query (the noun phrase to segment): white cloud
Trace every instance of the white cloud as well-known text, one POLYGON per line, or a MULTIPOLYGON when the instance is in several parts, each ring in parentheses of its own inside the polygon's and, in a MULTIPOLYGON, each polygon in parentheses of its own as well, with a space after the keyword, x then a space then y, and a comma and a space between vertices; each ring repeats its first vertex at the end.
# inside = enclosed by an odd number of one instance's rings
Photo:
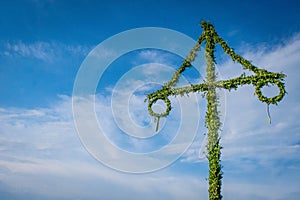
POLYGON ((15 108, 11 109, 5 108, 1 108, 0 117, 1 121, 0 140, 1 144, 0 155, 0 170, 1 188, 5 187, 10 198, 16 198, 25 194, 32 198, 55 199, 72 199, 76 198, 83 199, 120 199, 126 197, 133 199, 152 199, 156 198, 158 194, 162 199, 196 199, 203 194, 206 198, 206 186, 196 178, 180 175, 175 175, 165 170, 156 174, 132 175, 120 173, 102 166, 102 165, 94 160, 84 149, 77 136, 72 122, 71 111, 71 99, 63 95, 60 101, 49 108, 45 108, 29 110, 15 108))
MULTIPOLYGON (((256 58, 255 62, 257 66, 265 66, 269 71, 283 72, 287 75, 286 80, 286 89, 288 93, 283 100, 278 106, 270 106, 271 114, 273 120, 273 124, 269 125, 266 122, 266 105, 259 102, 256 96, 253 96, 253 88, 252 86, 239 89, 237 92, 233 91, 232 94, 228 94, 228 109, 225 127, 225 132, 228 131, 224 135, 224 145, 228 142, 238 145, 238 141, 242 142, 243 138, 247 138, 245 142, 252 146, 269 144, 273 144, 275 149, 280 144, 284 148, 286 148, 300 141, 300 135, 295 130, 300 129, 298 119, 300 106, 298 103, 299 95, 298 90, 299 84, 297 76, 300 72, 298 65, 300 62, 300 38, 297 36, 283 46, 279 46, 272 51, 266 52, 257 52, 257 56, 253 55, 253 60, 256 58)), ((271 153, 275 151, 270 151, 271 153)))
POLYGON ((24 43, 23 41, 20 41, 16 42, 10 42, 2 43, 2 49, 0 53, 0 55, 2 55, 8 57, 17 57, 32 58, 40 60, 47 62, 52 62, 62 57, 66 54, 69 54, 77 56, 78 55, 87 55, 91 49, 91 47, 84 46, 82 45, 71 45, 54 42, 50 42, 38 41, 31 43, 24 43))
POLYGON ((267 199, 274 200, 272 199, 281 200, 288 198, 291 199, 298 199, 297 192, 294 191, 298 190, 297 186, 290 185, 290 187, 283 187, 283 185, 269 184, 264 184, 240 183, 236 183, 229 181, 227 183, 226 179, 223 183, 223 193, 224 199, 236 200, 243 199, 248 199, 265 200, 267 199))
MULTIPOLYGON (((164 51, 155 49, 145 49, 138 51, 138 53, 136 59, 139 62, 156 63, 165 64, 163 65, 170 66, 174 66, 174 63, 176 63, 180 60, 183 60, 183 58, 181 58, 177 55, 172 54, 169 52, 164 51)), ((159 66, 157 66, 161 68, 163 67, 159 66)), ((135 64, 137 63, 132 63, 135 64)), ((162 68, 161 70, 163 70, 162 68)))
POLYGON ((156 50, 141 50, 143 51, 139 52, 139 57, 142 59, 144 59, 150 62, 159 63, 165 63, 170 60, 166 59, 171 56, 166 53, 163 53, 156 50))
MULTIPOLYGON (((129 155, 119 151, 111 145, 106 143, 106 138, 100 138, 102 134, 97 134, 97 139, 91 136, 87 137, 83 136, 86 142, 91 146, 90 150, 93 151, 98 159, 103 159, 108 163, 113 163, 118 165, 120 170, 131 171, 136 168, 135 172, 147 171, 159 168, 164 167, 179 156, 193 139, 197 129, 198 122, 197 117, 197 102, 196 98, 192 98, 192 94, 190 98, 171 98, 174 107, 167 120, 162 117, 160 125, 160 134, 155 133, 155 124, 151 122, 147 108, 147 104, 144 100, 146 91, 141 90, 141 88, 146 89, 145 85, 163 81, 167 72, 168 71, 164 70, 165 74, 159 73, 149 77, 144 68, 151 70, 157 66, 145 65, 133 69, 126 73, 118 82, 112 91, 113 93, 111 100, 101 95, 97 95, 96 100, 97 101, 96 108, 99 123, 92 119, 94 110, 92 109, 91 114, 87 115, 87 110, 80 107, 82 99, 78 99, 78 109, 75 113, 82 113, 78 115, 79 123, 77 127, 84 133, 90 133, 96 130, 99 124, 105 135, 113 141, 118 147, 136 153, 149 153, 146 155, 129 155), (191 120, 186 118, 185 123, 179 122, 184 114, 187 118, 196 115, 196 119, 191 120), (143 125, 148 120, 150 124, 143 125), (147 140, 139 139, 138 138, 145 138, 146 136, 147 140), (134 136, 137 138, 129 138, 129 136, 134 136), (92 122, 95 126, 89 126, 92 122), (147 139, 152 136, 154 138, 147 139), (162 148, 166 145, 168 147, 162 148)), ((90 99, 86 98, 82 102, 89 103, 90 99)), ((173 70, 169 70, 169 74, 173 72, 173 70)), ((77 106, 72 107, 77 109, 77 106)))

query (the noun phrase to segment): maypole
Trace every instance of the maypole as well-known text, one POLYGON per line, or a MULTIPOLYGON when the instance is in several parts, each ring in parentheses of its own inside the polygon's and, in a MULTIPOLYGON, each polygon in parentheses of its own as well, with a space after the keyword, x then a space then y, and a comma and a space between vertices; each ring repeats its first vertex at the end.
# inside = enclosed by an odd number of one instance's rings
POLYGON ((238 86, 252 84, 255 88, 255 93, 260 101, 266 103, 269 109, 269 104, 276 104, 281 101, 286 93, 284 83, 284 79, 285 75, 281 73, 276 73, 261 69, 251 64, 250 62, 234 52, 221 37, 219 37, 212 24, 202 21, 201 24, 203 31, 195 45, 180 67, 174 73, 170 81, 164 84, 160 90, 147 95, 149 114, 157 119, 157 127, 159 124, 159 119, 168 115, 171 110, 171 103, 168 97, 171 96, 184 95, 193 92, 206 92, 207 107, 206 118, 206 126, 208 130, 207 152, 207 156, 209 164, 209 190, 209 200, 218 200, 222 199, 221 190, 222 178, 221 163, 221 151, 219 131, 221 123, 220 122, 218 107, 218 99, 216 89, 225 89, 229 90, 238 88, 238 86), (238 77, 228 80, 217 80, 215 69, 215 48, 217 44, 221 46, 224 52, 230 56, 233 61, 242 65, 245 70, 251 71, 255 74, 247 77, 244 72, 238 77), (191 63, 195 60, 197 51, 200 51, 201 45, 205 40, 206 44, 205 46, 206 70, 206 79, 204 83, 178 88, 174 88, 183 72, 192 65, 191 63), (261 89, 265 86, 269 86, 269 84, 277 86, 279 90, 279 95, 272 97, 267 97, 262 94, 261 89), (152 106, 159 100, 165 101, 166 107, 165 112, 157 113, 152 110, 152 106))

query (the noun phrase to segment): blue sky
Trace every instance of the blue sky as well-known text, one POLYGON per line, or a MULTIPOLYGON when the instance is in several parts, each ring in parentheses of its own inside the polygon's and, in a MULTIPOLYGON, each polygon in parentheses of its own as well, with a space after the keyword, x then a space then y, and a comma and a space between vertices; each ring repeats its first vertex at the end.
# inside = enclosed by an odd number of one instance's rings
MULTIPOLYGON (((140 134, 140 127, 146 127, 142 134, 153 134, 155 123, 148 115, 146 106, 143 102, 145 93, 157 88, 159 84, 148 84, 152 81, 164 82, 181 63, 182 58, 169 52, 152 49, 141 49, 128 53, 117 59, 111 64, 99 82, 95 95, 97 118, 107 136, 116 146, 132 152, 143 152, 152 151, 171 142, 175 132, 180 125, 180 109, 176 109, 180 103, 190 116, 194 116, 199 107, 199 128, 192 144, 176 162, 156 172, 143 174, 129 174, 114 170, 97 161, 85 148, 77 133, 73 116, 72 103, 72 93, 77 73, 84 60, 97 45, 110 37, 127 30, 145 27, 157 27, 166 28, 180 32, 195 40, 201 33, 200 20, 204 19, 213 23, 218 33, 238 53, 258 66, 270 70, 287 74, 286 84, 288 95, 276 106, 271 106, 272 125, 267 123, 266 105, 260 103, 254 94, 252 85, 230 92, 220 92, 223 127, 221 132, 223 149, 222 160, 224 176, 222 193, 225 199, 298 199, 300 181, 300 125, 298 120, 300 116, 298 80, 300 57, 300 23, 299 4, 297 0, 251 1, 190 1, 158 1, 154 0, 128 1, 103 0, 99 1, 84 1, 29 0, 0 2, 0 199, 7 199, 155 199, 207 199, 207 184, 208 168, 206 159, 199 159, 199 150, 203 149, 205 102, 200 96, 188 98, 171 98, 174 108, 169 118, 161 120, 161 131, 148 141, 132 138, 130 134, 140 134), (128 109, 130 118, 124 118, 128 109), (129 101, 122 101, 130 95, 129 101), (113 88, 118 84, 119 91, 113 88)), ((217 49, 217 67, 219 71, 220 79, 238 76, 243 72, 241 68, 222 53, 221 49, 217 49)), ((199 74, 194 68, 185 73, 186 82, 199 82, 205 74, 199 74)), ((114 52, 103 49, 102 56, 113 56, 114 52)), ((132 167, 129 162, 119 167, 132 167)), ((109 152, 107 159, 114 156, 113 152, 109 152)), ((141 166, 152 163, 144 162, 141 166)), ((197 66, 203 71, 203 66, 197 66)))

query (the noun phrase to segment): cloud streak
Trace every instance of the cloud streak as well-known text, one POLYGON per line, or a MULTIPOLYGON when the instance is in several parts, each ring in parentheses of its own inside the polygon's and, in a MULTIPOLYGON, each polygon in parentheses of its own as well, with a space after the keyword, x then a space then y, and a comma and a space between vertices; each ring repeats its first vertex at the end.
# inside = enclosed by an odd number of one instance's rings
MULTIPOLYGON (((148 174, 137 176, 120 173, 102 166, 88 155, 78 139, 72 122, 71 111, 71 99, 66 96, 61 96, 61 100, 51 108, 30 110, 20 109, 8 109, 2 108, 0 113, 1 125, 0 173, 1 181, 1 185, 0 189, 5 190, 7 199, 12 198, 21 199, 25 196, 35 199, 41 198, 46 199, 72 199, 76 198, 91 199, 120 199, 127 197, 133 199, 153 199, 159 193, 163 199, 182 199, 184 198, 195 199, 199 196, 199 187, 202 195, 206 196, 205 187, 205 183, 201 183, 198 179, 187 176, 177 176, 167 170, 159 172, 156 174, 148 174)), ((0 196, 5 194, 0 193, 0 196)))
POLYGON ((31 43, 24 43, 23 41, 19 41, 17 42, 2 42, 1 47, 0 55, 7 57, 11 57, 13 58, 18 57, 27 58, 31 58, 39 60, 46 62, 53 62, 59 58, 61 58, 63 54, 69 54, 74 56, 83 55, 83 56, 88 54, 91 49, 91 47, 89 47, 81 45, 71 45, 60 43, 55 42, 51 42, 39 41, 31 43))

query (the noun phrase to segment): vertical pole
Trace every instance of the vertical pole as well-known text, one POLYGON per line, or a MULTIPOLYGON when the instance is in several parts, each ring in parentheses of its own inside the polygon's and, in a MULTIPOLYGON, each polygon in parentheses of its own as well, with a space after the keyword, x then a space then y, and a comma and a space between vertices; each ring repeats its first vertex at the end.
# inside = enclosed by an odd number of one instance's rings
POLYGON ((220 123, 218 107, 218 96, 217 98, 215 83, 216 79, 215 64, 214 53, 215 49, 214 32, 213 26, 210 24, 203 24, 204 31, 206 31, 206 43, 205 54, 207 67, 206 70, 207 75, 206 79, 209 87, 206 96, 207 102, 206 125, 208 129, 208 140, 207 147, 209 166, 209 177, 208 179, 209 183, 209 187, 208 191, 210 200, 222 200, 221 189, 221 184, 222 174, 220 161, 221 151, 221 147, 219 143, 220 139, 218 132, 220 128, 220 123))

